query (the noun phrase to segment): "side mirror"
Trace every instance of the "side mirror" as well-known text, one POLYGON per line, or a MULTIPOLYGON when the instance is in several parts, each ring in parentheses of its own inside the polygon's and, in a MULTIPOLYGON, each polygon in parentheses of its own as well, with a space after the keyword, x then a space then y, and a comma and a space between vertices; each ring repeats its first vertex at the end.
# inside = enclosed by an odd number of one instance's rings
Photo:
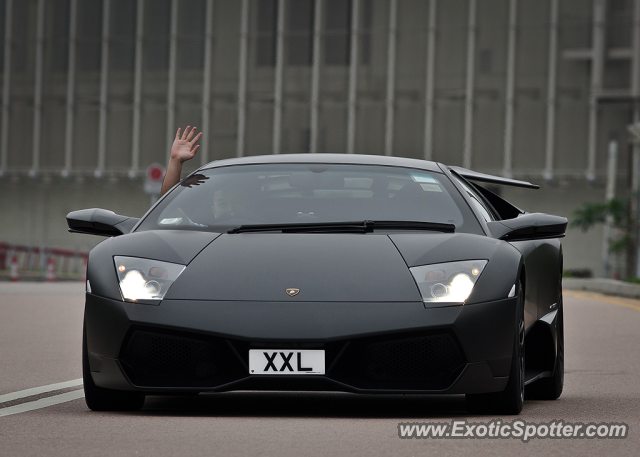
POLYGON ((562 238, 565 234, 568 222, 567 218, 541 213, 525 213, 516 218, 489 222, 487 224, 492 236, 495 238, 507 241, 519 241, 537 239, 562 238))
POLYGON ((77 233, 97 235, 111 237, 129 233, 140 219, 118 215, 111 211, 103 209, 94 208, 90 209, 80 210, 71 212, 66 216, 68 227, 68 231, 72 233, 77 233))

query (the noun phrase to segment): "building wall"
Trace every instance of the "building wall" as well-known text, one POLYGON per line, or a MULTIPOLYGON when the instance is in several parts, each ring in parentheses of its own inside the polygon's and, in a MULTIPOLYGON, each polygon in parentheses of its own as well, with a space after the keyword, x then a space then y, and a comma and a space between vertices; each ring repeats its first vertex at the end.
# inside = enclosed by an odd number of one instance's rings
MULTIPOLYGON (((383 154, 430 159, 491 173, 510 175, 544 183, 543 189, 532 198, 505 190, 531 208, 567 215, 584 201, 603 201, 608 140, 615 137, 620 143, 619 181, 626 183, 633 150, 625 128, 640 111, 631 101, 638 96, 640 69, 640 29, 633 19, 639 0, 0 0, 0 56, 3 108, 0 135, 0 240, 54 246, 75 246, 78 240, 64 233, 64 214, 72 209, 103 206, 139 217, 149 205, 142 189, 144 169, 153 162, 165 163, 176 127, 194 124, 206 132, 198 158, 187 165, 185 173, 210 160, 245 155, 311 151, 311 138, 317 138, 316 151, 349 152, 352 136, 354 153, 383 154), (317 68, 317 122, 313 122, 314 72, 317 68), (314 36, 316 11, 320 11, 319 34, 314 36), (15 221, 29 219, 28 231, 15 221), (558 41, 556 54, 551 53, 554 35, 558 41), (321 52, 313 53, 316 38, 321 52), (277 53, 281 35, 282 55, 277 53)), ((566 242, 566 266, 600 268, 601 235, 597 232, 571 235, 566 242), (586 240, 595 248, 587 254, 576 247, 586 240)), ((619 185, 619 196, 627 196, 629 186, 619 185)))

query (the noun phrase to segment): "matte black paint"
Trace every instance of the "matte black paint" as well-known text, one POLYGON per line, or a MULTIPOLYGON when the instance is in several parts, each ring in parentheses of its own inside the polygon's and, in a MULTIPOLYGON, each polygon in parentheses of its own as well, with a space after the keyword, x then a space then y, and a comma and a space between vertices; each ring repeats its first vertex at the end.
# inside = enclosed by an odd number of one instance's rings
MULTIPOLYGON (((91 366, 96 384, 116 389, 136 390, 123 373, 117 360, 123 339, 132 324, 188 331, 245 341, 330 341, 408 331, 449 329, 457 335, 469 364, 447 393, 471 393, 499 391, 506 385, 513 343, 513 325, 517 298, 506 298, 514 284, 525 283, 525 323, 528 331, 535 325, 549 326, 555 347, 555 320, 548 315, 549 307, 561 297, 562 250, 559 240, 501 241, 480 216, 474 212, 487 235, 424 233, 310 234, 255 233, 230 235, 195 231, 160 231, 136 232, 111 238, 99 244, 90 252, 88 272, 92 293, 87 295, 85 317, 91 366), (450 261, 485 259, 489 261, 465 305, 425 309, 408 267, 450 261), (113 261, 113 255, 135 256, 188 265, 159 306, 122 302, 113 261), (292 298, 284 292, 287 287, 301 288, 301 293, 292 298)), ((209 168, 254 163, 339 163, 388 165, 451 173, 446 166, 420 160, 362 155, 305 154, 301 155, 257 156, 213 162, 202 168, 209 168)), ((213 390, 230 390, 238 388, 269 389, 321 386, 341 390, 359 390, 333 381, 252 377, 213 390)), ((518 218, 502 224, 523 228, 518 218)), ((466 179, 487 180, 467 172, 466 179)))
POLYGON ((515 241, 564 237, 568 222, 567 218, 540 213, 528 213, 517 216, 517 218, 498 221, 492 221, 487 224, 493 237, 504 240, 511 241, 515 241))
POLYGON ((230 300, 240 301, 331 302, 421 302, 421 297, 413 278, 393 244, 386 235, 372 234, 325 234, 303 233, 290 234, 274 233, 245 233, 241 234, 223 234, 206 248, 179 277, 168 291, 165 299, 230 300), (298 288, 300 292, 292 297, 285 293, 286 288, 298 288))
POLYGON ((340 164, 365 164, 391 166, 414 168, 422 170, 439 172, 441 169, 437 163, 416 159, 358 154, 343 154, 317 153, 315 154, 292 154, 251 156, 214 161, 201 167, 191 174, 194 174, 201 170, 235 165, 277 163, 340 164))
MULTIPOLYGON (((330 342, 379 335, 440 329, 451 329, 457 335, 468 363, 486 363, 493 378, 506 377, 511 356, 510 351, 516 299, 505 299, 483 304, 424 309, 421 301, 410 303, 293 302, 289 303, 277 302, 165 300, 157 307, 103 298, 87 293, 85 316, 88 349, 90 354, 91 368, 94 372, 111 369, 120 352, 122 342, 131 325, 186 331, 236 340, 270 342, 330 342)), ((94 376, 95 383, 104 387, 114 387, 104 379, 115 379, 112 373, 107 377, 94 376)))
POLYGON ((479 278, 471 294, 466 303, 471 304, 478 303, 506 298, 512 286, 517 283, 518 273, 522 255, 508 243, 483 236, 464 234, 437 234, 394 234, 389 236, 404 258, 409 267, 447 262, 467 260, 485 260, 489 261, 479 278))
POLYGON ((410 394, 453 394, 498 392, 504 390, 509 377, 493 377, 487 362, 468 363, 451 387, 443 390, 360 389, 350 385, 327 377, 278 375, 277 379, 273 376, 264 375, 248 376, 239 380, 213 388, 171 388, 163 387, 159 388, 139 387, 132 383, 124 373, 118 359, 105 359, 102 371, 98 373, 92 372, 92 377, 97 386, 120 390, 137 391, 148 394, 167 395, 207 391, 223 392, 237 390, 270 391, 278 390, 297 391, 337 391, 373 394, 391 394, 395 393, 410 394))
MULTIPOLYGON (((519 232, 524 235, 509 241, 522 255, 517 277, 525 287, 525 302, 524 309, 525 329, 528 333, 538 317, 538 309, 549 305, 546 301, 542 303, 539 297, 539 288, 545 288, 549 296, 559 297, 562 292, 561 282, 562 254, 560 241, 551 237, 566 229, 567 223, 566 218, 539 213, 532 214, 519 212, 519 208, 514 207, 506 212, 517 217, 509 219, 503 218, 499 212, 494 214, 496 221, 488 222, 480 215, 473 205, 469 205, 489 238, 500 238, 511 231, 519 232), (551 233, 548 238, 543 234, 536 234, 539 225, 547 226, 551 233), (525 224, 517 220, 524 217, 525 224), (551 268, 547 268, 550 263, 555 265, 551 268), (560 274, 551 279, 559 270, 560 274)), ((491 181, 484 179, 487 175, 471 172, 464 175, 463 179, 508 184, 508 179, 497 177, 491 181)), ((441 164, 441 168, 446 175, 451 176, 452 170, 455 174, 455 167, 447 167, 441 164)), ((456 179, 451 180, 468 202, 468 198, 456 179)), ((492 202, 486 198, 487 190, 480 193, 488 207, 493 208, 492 202)), ((472 187, 480 187, 473 182, 472 187)))
POLYGON ((185 265, 189 264, 198 253, 221 234, 206 232, 169 231, 164 230, 151 232, 138 232, 119 237, 109 238, 95 246, 90 252, 87 273, 87 278, 90 282, 92 292, 97 295, 115 299, 121 299, 114 263, 113 256, 124 256, 139 257, 185 265))
POLYGON ((499 184, 533 189, 539 189, 539 185, 529 183, 529 182, 512 179, 508 178, 489 175, 477 172, 460 167, 452 166, 448 168, 467 179, 477 181, 495 184, 499 184))
POLYGON ((67 221, 70 232, 106 236, 117 236, 123 234, 129 233, 140 219, 118 215, 111 211, 103 209, 94 208, 89 209, 74 211, 67 215, 67 221))

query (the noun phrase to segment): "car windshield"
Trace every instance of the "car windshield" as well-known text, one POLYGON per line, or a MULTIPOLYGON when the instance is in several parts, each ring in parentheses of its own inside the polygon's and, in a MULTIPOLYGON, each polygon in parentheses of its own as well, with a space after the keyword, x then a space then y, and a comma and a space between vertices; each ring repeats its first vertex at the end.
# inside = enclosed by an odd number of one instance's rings
POLYGON ((198 230, 224 232, 242 226, 264 224, 317 224, 354 221, 406 221, 429 222, 455 225, 455 232, 483 234, 479 224, 460 194, 443 173, 406 168, 385 166, 331 164, 279 164, 271 164, 226 166, 201 171, 188 177, 172 190, 142 221, 136 231, 165 229, 176 230, 198 230))

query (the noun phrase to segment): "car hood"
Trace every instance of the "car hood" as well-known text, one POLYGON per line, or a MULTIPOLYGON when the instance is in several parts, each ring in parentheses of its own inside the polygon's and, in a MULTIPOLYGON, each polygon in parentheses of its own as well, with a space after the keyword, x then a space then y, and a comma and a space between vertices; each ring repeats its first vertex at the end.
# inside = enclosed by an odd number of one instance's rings
POLYGON ((205 248, 188 266, 167 292, 165 299, 267 301, 320 302, 412 302, 421 301, 420 293, 405 262, 389 237, 382 234, 323 234, 243 233, 239 234, 223 234, 205 248), (299 289, 294 296, 287 295, 287 289, 299 289))
POLYGON ((144 231, 108 239, 97 245, 90 253, 87 277, 90 281, 93 294, 121 301, 113 259, 114 255, 146 258, 181 264, 188 266, 170 288, 164 298, 174 300, 302 302, 421 302, 420 293, 408 267, 462 260, 489 259, 467 303, 469 304, 505 298, 516 281, 522 256, 510 243, 478 235, 447 233, 342 234, 282 233, 254 233, 226 234, 184 231, 144 231), (300 289, 293 297, 286 293, 286 289, 300 289))

